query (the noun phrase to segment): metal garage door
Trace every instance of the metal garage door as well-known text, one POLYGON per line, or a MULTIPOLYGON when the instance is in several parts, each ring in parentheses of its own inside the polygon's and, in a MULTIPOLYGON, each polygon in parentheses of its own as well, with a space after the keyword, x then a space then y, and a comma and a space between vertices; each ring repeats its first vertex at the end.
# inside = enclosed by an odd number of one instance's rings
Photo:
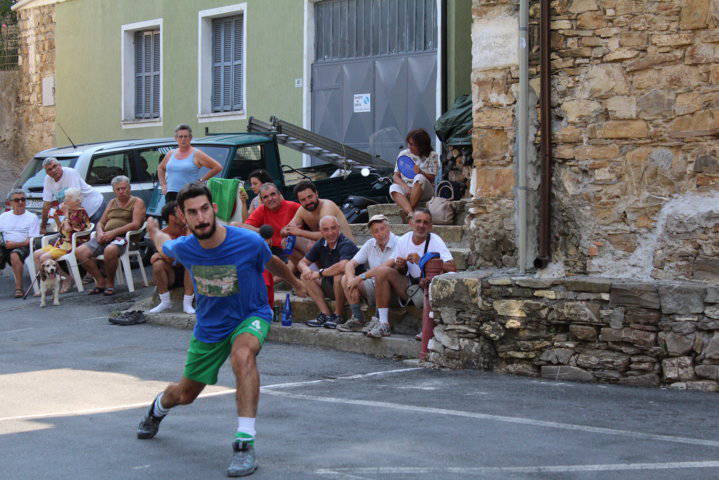
POLYGON ((423 128, 432 134, 436 111, 437 41, 437 0, 325 0, 315 3, 315 62, 312 66, 312 130, 316 132, 357 148, 377 154, 393 162, 407 132, 415 128, 423 128))

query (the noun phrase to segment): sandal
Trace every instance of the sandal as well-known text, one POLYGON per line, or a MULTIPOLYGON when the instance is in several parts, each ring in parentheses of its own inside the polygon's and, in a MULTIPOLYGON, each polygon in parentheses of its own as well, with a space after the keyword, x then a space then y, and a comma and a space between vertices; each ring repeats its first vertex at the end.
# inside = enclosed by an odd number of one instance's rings
POLYGON ((110 296, 114 295, 114 289, 113 287, 109 287, 104 289, 104 295, 106 296, 110 296))
POLYGON ((22 298, 24 295, 24 293, 22 289, 15 289, 14 298, 22 298))
POLYGON ((94 295, 101 294, 105 292, 105 288, 103 287, 96 287, 94 288, 88 292, 88 295, 94 295))

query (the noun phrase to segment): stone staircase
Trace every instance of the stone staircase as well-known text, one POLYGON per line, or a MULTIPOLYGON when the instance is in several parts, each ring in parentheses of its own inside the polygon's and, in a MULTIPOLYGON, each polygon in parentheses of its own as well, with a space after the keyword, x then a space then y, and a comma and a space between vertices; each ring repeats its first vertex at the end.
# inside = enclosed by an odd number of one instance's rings
MULTIPOLYGON (((390 321, 393 331, 392 336, 382 339, 371 339, 360 333, 351 333, 307 327, 304 322, 319 315, 319 312, 312 299, 290 296, 294 319, 293 327, 283 328, 277 322, 270 332, 270 339, 286 343, 294 343, 307 344, 385 357, 395 357, 414 358, 419 355, 420 343, 414 340, 414 335, 421 329, 422 311, 414 306, 402 309, 390 309, 390 321)), ((454 225, 437 225, 433 227, 433 232, 441 236, 450 250, 460 271, 466 270, 469 251, 464 241, 464 221, 466 214, 466 201, 453 202, 456 212, 454 225)), ((399 207, 394 204, 371 205, 368 209, 369 216, 383 214, 388 218, 392 232, 399 236, 411 230, 408 224, 403 223, 399 207)), ((360 246, 371 237, 366 224, 352 224, 351 228, 357 245, 360 246)), ((285 284, 281 283, 276 286, 275 297, 275 307, 283 308, 287 292, 285 284)), ((366 319, 376 314, 374 308, 365 312, 366 319)), ((333 308, 333 302, 329 302, 330 308, 333 308)))

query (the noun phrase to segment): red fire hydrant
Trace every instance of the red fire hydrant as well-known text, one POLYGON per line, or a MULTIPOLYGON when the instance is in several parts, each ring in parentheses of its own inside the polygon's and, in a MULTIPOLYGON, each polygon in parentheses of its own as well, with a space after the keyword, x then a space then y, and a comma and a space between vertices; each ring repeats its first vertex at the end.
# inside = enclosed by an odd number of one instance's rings
POLYGON ((424 291, 423 313, 422 332, 422 346, 420 356, 420 360, 425 361, 428 353, 428 341, 433 338, 434 324, 434 320, 430 316, 431 309, 429 297, 429 287, 432 279, 443 272, 443 261, 439 258, 435 258, 428 261, 425 266, 425 275, 422 286, 424 291))

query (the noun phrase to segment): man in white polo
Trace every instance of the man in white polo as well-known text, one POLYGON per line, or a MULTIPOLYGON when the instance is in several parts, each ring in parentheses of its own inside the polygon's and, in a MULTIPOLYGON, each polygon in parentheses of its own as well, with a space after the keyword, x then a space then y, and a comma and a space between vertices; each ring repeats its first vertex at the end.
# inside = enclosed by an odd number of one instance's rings
POLYGON ((80 189, 82 196, 82 206, 90 217, 90 221, 96 224, 100 219, 104 211, 104 197, 100 192, 85 182, 85 181, 75 169, 68 167, 63 167, 55 157, 48 157, 43 162, 43 167, 47 174, 44 181, 43 192, 43 204, 40 233, 45 235, 49 211, 53 201, 61 201, 65 190, 72 187, 80 189))
POLYGON ((367 226, 372 238, 366 241, 362 247, 345 266, 345 274, 342 287, 349 302, 352 313, 352 317, 342 324, 338 325, 337 329, 344 332, 361 331, 367 322, 361 309, 361 300, 363 296, 369 305, 375 304, 375 276, 378 268, 390 259, 395 258, 395 250, 398 238, 395 234, 390 231, 388 220, 384 215, 378 214, 370 218, 367 226), (367 270, 359 275, 354 275, 357 266, 364 266, 367 270))

